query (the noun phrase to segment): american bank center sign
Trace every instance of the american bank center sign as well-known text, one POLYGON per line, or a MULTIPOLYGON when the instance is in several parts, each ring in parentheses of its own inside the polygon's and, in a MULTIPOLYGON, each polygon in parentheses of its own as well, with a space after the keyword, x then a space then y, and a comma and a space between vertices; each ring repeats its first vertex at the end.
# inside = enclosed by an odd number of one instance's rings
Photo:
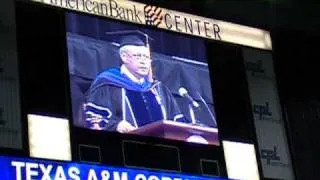
POLYGON ((207 18, 189 14, 149 5, 126 0, 30 0, 48 5, 49 5, 90 14, 124 21, 152 26, 162 29, 192 35, 209 39, 227 42, 237 44, 248 46, 256 48, 270 50, 272 49, 271 42, 270 33, 264 30, 217 20, 207 18))

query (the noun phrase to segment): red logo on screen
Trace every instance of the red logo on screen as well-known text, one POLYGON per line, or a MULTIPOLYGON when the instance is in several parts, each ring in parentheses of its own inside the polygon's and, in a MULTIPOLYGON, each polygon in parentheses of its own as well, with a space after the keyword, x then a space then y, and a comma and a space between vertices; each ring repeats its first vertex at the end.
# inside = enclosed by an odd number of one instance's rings
POLYGON ((144 8, 146 23, 146 25, 156 26, 157 27, 161 24, 163 17, 162 13, 162 9, 158 7, 149 5, 146 5, 144 8))

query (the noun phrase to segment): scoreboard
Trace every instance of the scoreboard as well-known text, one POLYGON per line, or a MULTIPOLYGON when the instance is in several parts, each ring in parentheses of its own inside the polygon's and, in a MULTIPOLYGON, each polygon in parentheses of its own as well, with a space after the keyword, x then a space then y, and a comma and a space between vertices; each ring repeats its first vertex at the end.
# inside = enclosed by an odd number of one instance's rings
MULTIPOLYGON (((0 39, 8 38, 0 43, 0 145, 1 179, 79 179, 150 180, 235 179, 258 179, 263 176, 254 118, 270 115, 270 103, 251 105, 247 76, 248 65, 245 61, 245 48, 255 52, 272 53, 270 33, 265 30, 189 14, 147 4, 123 0, 17 0, 1 12, 11 12, 11 20, 1 20, 0 26, 6 26, 14 29, 14 33, 1 34, 0 39)), ((252 62, 250 69, 257 67, 252 62)))

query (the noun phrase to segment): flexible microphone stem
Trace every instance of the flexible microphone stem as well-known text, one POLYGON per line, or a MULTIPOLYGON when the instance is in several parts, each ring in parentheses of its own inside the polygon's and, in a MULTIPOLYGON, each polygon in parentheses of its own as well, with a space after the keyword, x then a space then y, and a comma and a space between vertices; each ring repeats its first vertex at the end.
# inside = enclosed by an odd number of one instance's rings
POLYGON ((215 118, 209 107, 203 98, 198 91, 196 91, 199 96, 201 100, 205 105, 205 106, 209 113, 211 118, 212 118, 212 119, 216 128, 217 124, 217 123, 215 118))
POLYGON ((196 120, 194 111, 192 107, 193 106, 189 104, 188 107, 189 105, 189 111, 192 122, 192 124, 196 124, 196 120))
POLYGON ((189 100, 189 102, 188 106, 191 119, 193 125, 197 124, 197 123, 194 110, 193 108, 199 108, 200 105, 189 95, 187 90, 183 87, 181 87, 180 89, 179 87, 179 92, 180 96, 181 96, 189 100))
POLYGON ((181 87, 179 90, 179 95, 188 99, 191 105, 195 107, 195 108, 199 108, 200 105, 189 95, 187 90, 185 88, 181 87))

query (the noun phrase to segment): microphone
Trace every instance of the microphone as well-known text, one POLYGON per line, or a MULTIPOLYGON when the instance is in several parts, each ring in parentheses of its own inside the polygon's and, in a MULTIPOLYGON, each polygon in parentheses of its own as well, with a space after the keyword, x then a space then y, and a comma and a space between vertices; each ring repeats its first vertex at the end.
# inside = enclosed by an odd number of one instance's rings
POLYGON ((181 87, 179 90, 179 95, 188 99, 191 103, 193 107, 198 108, 200 106, 199 103, 198 103, 189 95, 187 90, 185 88, 181 87))
POLYGON ((201 100, 204 104, 212 119, 215 127, 217 126, 216 118, 215 117, 211 111, 209 107, 202 96, 201 95, 198 91, 196 91, 201 100))

